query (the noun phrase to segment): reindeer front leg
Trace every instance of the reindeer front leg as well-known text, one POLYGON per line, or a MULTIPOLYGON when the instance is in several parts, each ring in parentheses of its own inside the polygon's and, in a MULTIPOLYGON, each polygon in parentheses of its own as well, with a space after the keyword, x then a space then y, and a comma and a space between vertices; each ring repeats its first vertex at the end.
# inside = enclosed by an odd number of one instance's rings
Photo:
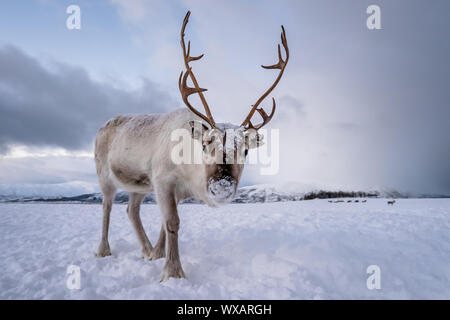
POLYGON ((166 184, 161 188, 157 188, 157 200, 161 210, 163 226, 166 237, 166 260, 162 275, 161 281, 165 281, 171 277, 176 278, 186 278, 182 268, 179 255, 178 242, 178 233, 180 221, 177 210, 177 206, 174 193, 174 187, 170 189, 170 184, 166 184))

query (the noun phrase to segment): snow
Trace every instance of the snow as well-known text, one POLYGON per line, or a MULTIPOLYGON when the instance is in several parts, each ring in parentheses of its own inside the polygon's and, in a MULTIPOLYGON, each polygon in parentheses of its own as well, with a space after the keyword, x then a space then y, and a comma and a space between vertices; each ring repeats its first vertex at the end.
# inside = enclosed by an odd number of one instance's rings
MULTIPOLYGON (((388 206, 385 199, 368 199, 367 203, 330 203, 326 200, 319 200, 257 204, 233 204, 213 209, 203 205, 183 205, 179 207, 181 222, 179 238, 181 259, 187 279, 173 279, 159 283, 164 259, 152 262, 141 259, 140 248, 125 211, 125 205, 114 204, 111 218, 110 243, 113 255, 106 258, 95 258, 94 254, 101 238, 101 205, 71 204, 0 204, 0 299, 383 299, 450 299, 450 199, 400 199, 392 206, 388 206), (81 267, 81 289, 69 290, 66 286, 67 276, 66 271, 69 264, 81 267), (381 271, 381 290, 369 290, 366 286, 368 275, 366 271, 369 265, 378 265, 381 271)), ((159 210, 156 205, 143 205, 142 210, 143 223, 153 244, 159 235, 160 223, 159 210)))

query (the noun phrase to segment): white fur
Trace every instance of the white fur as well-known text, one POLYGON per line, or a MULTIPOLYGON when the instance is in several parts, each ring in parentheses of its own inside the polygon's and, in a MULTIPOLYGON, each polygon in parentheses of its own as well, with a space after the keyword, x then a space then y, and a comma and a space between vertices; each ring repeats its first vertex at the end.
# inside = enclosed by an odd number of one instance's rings
MULTIPOLYGON (((210 206, 214 206, 215 202, 209 193, 213 188, 221 197, 220 188, 223 184, 214 184, 209 188, 204 164, 175 164, 171 158, 171 150, 178 141, 171 141, 171 134, 174 130, 182 128, 190 129, 187 125, 191 120, 202 121, 188 109, 180 109, 166 114, 142 115, 131 115, 119 116, 107 122, 98 132, 95 145, 95 160, 100 186, 104 195, 103 202, 103 233, 97 256, 101 257, 111 255, 108 240, 109 217, 115 193, 119 188, 130 192, 130 200, 127 212, 141 244, 143 257, 153 260, 166 256, 166 262, 163 272, 162 281, 172 277, 184 277, 178 253, 178 239, 179 219, 177 209, 178 202, 189 197, 194 197, 202 200, 210 206), (140 205, 146 194, 154 191, 161 210, 163 223, 157 244, 154 248, 148 239, 141 222, 139 214, 140 205)), ((237 186, 238 181, 232 185, 237 186)), ((237 170, 242 170, 242 166, 237 170)))

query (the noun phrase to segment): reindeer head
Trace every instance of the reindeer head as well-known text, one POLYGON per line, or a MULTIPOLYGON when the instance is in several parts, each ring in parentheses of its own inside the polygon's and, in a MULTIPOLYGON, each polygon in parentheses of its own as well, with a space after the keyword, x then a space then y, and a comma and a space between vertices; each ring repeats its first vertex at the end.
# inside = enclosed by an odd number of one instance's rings
POLYGON ((192 138, 201 142, 206 173, 206 190, 211 201, 218 203, 230 202, 235 194, 241 176, 248 150, 262 145, 262 135, 257 132, 272 119, 276 109, 275 99, 272 97, 272 110, 269 116, 262 108, 258 108, 262 101, 269 95, 279 82, 283 74, 289 58, 289 51, 284 27, 282 25, 281 42, 285 50, 285 60, 282 56, 280 44, 278 44, 278 56, 279 60, 277 64, 262 67, 266 69, 280 69, 278 76, 272 85, 256 102, 245 119, 240 126, 215 123, 209 107, 203 94, 207 89, 200 88, 189 64, 190 62, 201 59, 203 55, 194 57, 190 55, 190 40, 186 48, 184 37, 185 29, 189 19, 190 11, 188 11, 184 19, 181 31, 181 44, 186 71, 181 73, 179 79, 179 88, 183 101, 190 110, 205 122, 190 121, 189 125, 192 134, 192 138), (189 103, 188 97, 194 93, 198 93, 206 114, 202 114, 189 103), (255 126, 251 120, 257 110, 263 121, 255 126), (194 87, 189 87, 186 82, 189 76, 194 87))

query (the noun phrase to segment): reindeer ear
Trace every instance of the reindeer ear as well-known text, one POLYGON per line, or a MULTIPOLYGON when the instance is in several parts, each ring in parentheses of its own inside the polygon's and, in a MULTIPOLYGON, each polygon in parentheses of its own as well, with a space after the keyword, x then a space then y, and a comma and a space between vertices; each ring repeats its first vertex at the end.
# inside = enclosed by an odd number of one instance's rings
POLYGON ((202 140, 204 132, 208 130, 210 129, 203 123, 203 122, 195 120, 192 120, 188 122, 189 129, 192 137, 194 139, 202 140))

